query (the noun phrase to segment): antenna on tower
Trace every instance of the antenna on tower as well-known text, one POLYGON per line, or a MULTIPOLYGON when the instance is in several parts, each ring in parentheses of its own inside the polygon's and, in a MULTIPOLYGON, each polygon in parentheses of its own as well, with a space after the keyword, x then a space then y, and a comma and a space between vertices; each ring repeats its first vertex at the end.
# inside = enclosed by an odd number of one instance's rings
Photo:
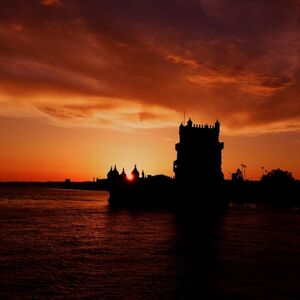
POLYGON ((183 123, 185 126, 185 109, 184 112, 184 123, 183 123))

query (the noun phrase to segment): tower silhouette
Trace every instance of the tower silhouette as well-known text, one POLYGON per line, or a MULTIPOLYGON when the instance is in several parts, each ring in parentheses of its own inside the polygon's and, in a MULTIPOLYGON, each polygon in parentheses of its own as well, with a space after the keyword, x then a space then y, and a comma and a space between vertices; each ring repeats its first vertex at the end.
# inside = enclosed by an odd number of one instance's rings
POLYGON ((173 169, 175 173, 175 179, 180 183, 186 184, 193 183, 193 184, 202 182, 205 183, 217 183, 223 180, 223 175, 221 167, 222 161, 222 151, 224 146, 224 142, 219 142, 220 124, 218 120, 216 121, 214 125, 195 125, 190 118, 186 125, 181 124, 179 127, 179 134, 180 140, 175 146, 177 153, 177 158, 174 162, 173 169))

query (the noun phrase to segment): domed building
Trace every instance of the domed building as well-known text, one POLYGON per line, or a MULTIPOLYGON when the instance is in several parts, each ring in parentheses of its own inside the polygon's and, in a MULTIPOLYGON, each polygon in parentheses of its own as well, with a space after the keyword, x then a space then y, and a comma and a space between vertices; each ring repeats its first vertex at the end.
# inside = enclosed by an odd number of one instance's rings
POLYGON ((131 172, 132 178, 133 181, 137 181, 139 178, 140 174, 138 170, 137 171, 137 167, 135 164, 133 171, 131 172))
POLYGON ((110 180, 116 180, 120 176, 116 166, 115 164, 114 169, 111 167, 110 170, 107 174, 107 179, 110 180))
POLYGON ((126 173, 123 167, 122 173, 120 175, 122 180, 124 181, 128 178, 127 177, 126 173))
POLYGON ((107 180, 111 180, 113 176, 113 171, 112 166, 107 174, 107 180))

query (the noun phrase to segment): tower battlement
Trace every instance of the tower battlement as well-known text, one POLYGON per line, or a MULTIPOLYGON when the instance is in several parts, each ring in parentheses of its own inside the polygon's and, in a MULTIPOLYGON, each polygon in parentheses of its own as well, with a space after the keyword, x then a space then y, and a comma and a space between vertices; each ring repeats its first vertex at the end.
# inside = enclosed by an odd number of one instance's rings
POLYGON ((209 129, 214 129, 215 127, 214 125, 210 125, 206 124, 205 125, 199 124, 194 124, 193 123, 192 128, 209 129))
POLYGON ((216 124, 211 125, 207 124, 194 124, 190 118, 187 123, 188 124, 184 126, 182 123, 180 126, 180 128, 195 128, 207 130, 210 129, 215 129, 219 130, 220 128, 220 124, 218 120, 214 123, 216 124))

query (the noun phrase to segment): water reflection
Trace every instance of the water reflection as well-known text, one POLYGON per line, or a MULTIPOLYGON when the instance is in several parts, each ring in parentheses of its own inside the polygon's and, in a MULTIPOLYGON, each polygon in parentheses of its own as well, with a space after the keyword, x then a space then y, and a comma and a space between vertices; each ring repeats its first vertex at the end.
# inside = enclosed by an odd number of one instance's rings
POLYGON ((100 192, 27 189, 20 191, 0 191, 0 299, 64 298, 129 299, 270 299, 294 299, 299 295, 300 261, 300 224, 299 215, 293 212, 272 212, 247 208, 229 208, 218 221, 207 218, 201 210, 193 214, 179 214, 173 211, 163 210, 142 210, 110 209, 107 203, 107 194, 100 192))

